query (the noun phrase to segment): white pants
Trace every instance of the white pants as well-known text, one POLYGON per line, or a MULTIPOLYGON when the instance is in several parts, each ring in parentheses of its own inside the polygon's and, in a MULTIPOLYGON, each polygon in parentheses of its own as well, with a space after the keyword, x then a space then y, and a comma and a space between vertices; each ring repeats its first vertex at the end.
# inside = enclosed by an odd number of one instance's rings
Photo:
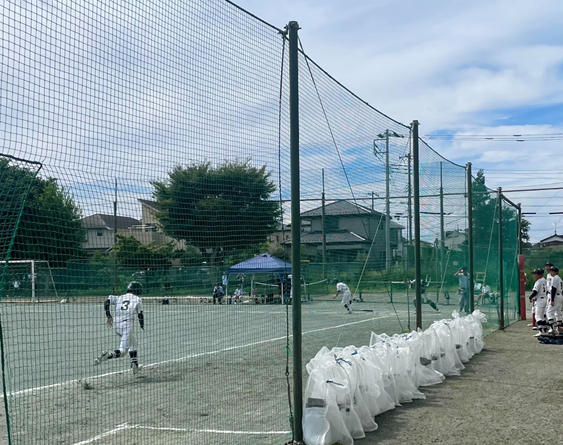
POLYGON ((546 315, 547 305, 546 296, 542 299, 537 300, 534 304, 534 310, 536 323, 539 321, 543 321, 546 315))
POLYGON ((344 305, 350 305, 350 304, 352 301, 351 293, 350 290, 346 290, 343 294, 341 303, 344 305))
MULTIPOLYGON (((554 301, 554 305, 551 305, 551 303, 547 303, 547 308, 546 312, 548 320, 563 321, 562 315, 563 297, 560 295, 556 295, 554 301)), ((537 318, 537 312, 536 315, 537 318)))
POLYGON ((129 322, 125 322, 123 323, 115 323, 115 329, 117 334, 121 339, 119 349, 121 353, 125 353, 127 351, 137 351, 137 343, 135 338, 132 333, 132 324, 129 322))

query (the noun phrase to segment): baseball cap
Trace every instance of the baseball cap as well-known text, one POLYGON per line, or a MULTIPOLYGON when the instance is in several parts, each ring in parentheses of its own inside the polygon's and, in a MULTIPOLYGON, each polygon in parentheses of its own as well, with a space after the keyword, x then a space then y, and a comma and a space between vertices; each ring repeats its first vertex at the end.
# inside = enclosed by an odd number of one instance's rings
POLYGON ((542 268, 538 268, 534 270, 533 269, 532 274, 536 275, 540 275, 544 274, 544 270, 540 269, 542 268))
POLYGON ((553 263, 548 262, 544 264, 546 265, 544 266, 547 266, 548 269, 554 266, 553 263))
POLYGON ((559 271, 559 269, 557 267, 553 266, 551 267, 551 271, 552 271, 556 273, 560 272, 559 271))

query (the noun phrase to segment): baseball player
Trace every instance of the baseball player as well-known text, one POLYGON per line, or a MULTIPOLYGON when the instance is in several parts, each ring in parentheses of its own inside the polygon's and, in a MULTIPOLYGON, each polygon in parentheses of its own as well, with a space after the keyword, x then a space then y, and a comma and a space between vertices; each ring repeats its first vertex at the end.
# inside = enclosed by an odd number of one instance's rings
POLYGON ((340 294, 342 294, 342 303, 346 309, 348 314, 352 314, 351 306, 352 302, 352 298, 350 290, 346 284, 341 282, 335 278, 331 283, 336 285, 337 292, 333 298, 334 299, 340 294))
POLYGON ((138 373, 139 368, 137 352, 137 343, 135 338, 132 333, 134 321, 134 315, 137 314, 140 326, 144 331, 144 318, 141 299, 142 287, 140 283, 133 281, 128 284, 127 293, 120 296, 110 295, 104 303, 104 308, 107 320, 106 323, 109 328, 115 327, 116 334, 121 338, 119 348, 111 352, 107 350, 103 351, 99 357, 95 360, 94 365, 98 365, 107 360, 121 357, 128 350, 131 363, 131 368, 134 374, 138 373), (115 320, 112 316, 110 309, 111 305, 115 306, 115 320))
POLYGON ((558 274, 559 270, 556 266, 552 266, 549 272, 552 278, 551 283, 551 290, 549 294, 548 299, 546 315, 548 320, 547 322, 550 327, 548 333, 554 334, 558 333, 560 328, 563 328, 562 308, 563 306, 563 282, 558 274))
POLYGON ((468 314, 469 312, 469 277, 466 267, 462 267, 453 275, 458 277, 459 283, 458 293, 460 296, 460 302, 459 311, 460 313, 464 311, 468 314))
POLYGON ((547 281, 544 277, 544 270, 538 268, 531 272, 535 282, 532 293, 529 298, 529 299, 533 304, 536 322, 539 332, 534 336, 539 336, 548 331, 547 323, 545 319, 545 316, 547 304, 547 281))
POLYGON ((236 304, 242 302, 242 295, 243 293, 240 285, 238 285, 236 290, 234 292, 234 303, 236 304))

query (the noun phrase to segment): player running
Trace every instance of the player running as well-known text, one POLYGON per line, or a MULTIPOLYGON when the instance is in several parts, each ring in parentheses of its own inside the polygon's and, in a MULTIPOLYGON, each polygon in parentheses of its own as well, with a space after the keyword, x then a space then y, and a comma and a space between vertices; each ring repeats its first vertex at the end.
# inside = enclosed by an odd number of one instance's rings
POLYGON ((104 308, 107 320, 106 323, 109 328, 115 327, 116 334, 121 338, 119 348, 110 352, 106 350, 95 360, 94 365, 98 365, 107 360, 121 357, 128 350, 131 362, 131 368, 134 374, 138 373, 139 367, 137 352, 137 343, 135 338, 132 333, 134 321, 134 315, 137 314, 140 326, 144 331, 144 319, 140 295, 142 294, 142 285, 134 281, 128 284, 127 293, 120 296, 110 295, 104 303, 104 308), (111 305, 115 306, 115 321, 112 315, 110 309, 111 305))
POLYGON ((337 291, 333 299, 334 299, 340 294, 342 294, 342 299, 341 303, 343 304, 346 309, 348 314, 352 314, 351 306, 352 300, 351 292, 346 284, 341 282, 335 278, 331 283, 336 285, 337 291))

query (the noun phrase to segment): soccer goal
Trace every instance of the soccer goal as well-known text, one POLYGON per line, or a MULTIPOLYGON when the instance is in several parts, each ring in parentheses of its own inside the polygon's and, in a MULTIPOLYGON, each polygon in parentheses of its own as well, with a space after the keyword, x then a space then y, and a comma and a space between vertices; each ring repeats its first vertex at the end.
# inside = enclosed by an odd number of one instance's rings
POLYGON ((59 298, 51 268, 48 261, 42 260, 10 260, 7 265, 5 276, 3 300, 11 302, 58 302, 59 298))

